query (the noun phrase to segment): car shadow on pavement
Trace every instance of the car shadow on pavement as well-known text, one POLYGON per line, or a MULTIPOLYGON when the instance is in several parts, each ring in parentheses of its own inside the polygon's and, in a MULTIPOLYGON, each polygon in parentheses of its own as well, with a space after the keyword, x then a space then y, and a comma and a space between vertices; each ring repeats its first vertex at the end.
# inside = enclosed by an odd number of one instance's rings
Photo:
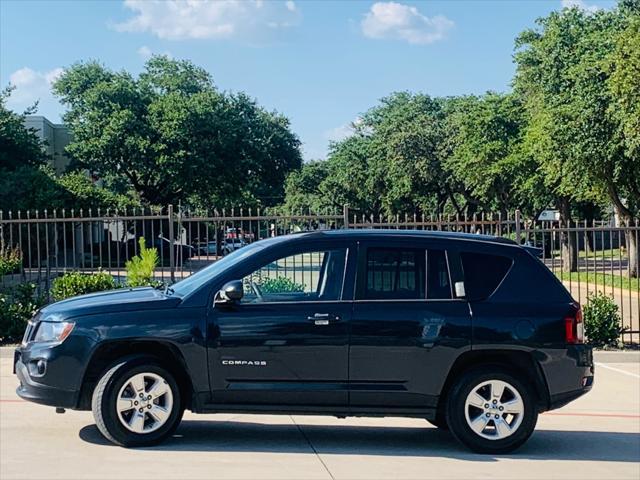
MULTIPOLYGON (((346 426, 307 424, 268 424, 237 421, 190 421, 183 421, 173 437, 160 445, 144 449, 162 451, 232 452, 299 453, 337 454, 352 455, 445 457, 477 461, 494 461, 496 457, 471 453, 455 441, 451 434, 432 427, 418 428, 410 427, 346 426)), ((640 449, 640 435, 635 433, 581 431, 537 430, 526 444, 513 454, 500 456, 526 459, 637 462, 640 449)), ((85 442, 113 447, 99 432, 95 425, 87 425, 81 429, 79 436, 85 442)))

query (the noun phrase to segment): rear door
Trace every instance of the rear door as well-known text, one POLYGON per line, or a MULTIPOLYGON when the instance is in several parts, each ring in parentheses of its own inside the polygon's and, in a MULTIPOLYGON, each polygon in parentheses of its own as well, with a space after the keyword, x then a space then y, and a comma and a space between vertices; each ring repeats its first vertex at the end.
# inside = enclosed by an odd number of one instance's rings
POLYGON ((470 348, 470 314, 466 301, 453 297, 453 282, 459 280, 460 271, 457 254, 441 243, 420 243, 415 240, 398 239, 384 242, 365 241, 360 244, 358 256, 356 289, 351 326, 351 344, 349 358, 350 406, 354 408, 380 407, 414 409, 434 407, 451 364, 462 351, 470 348))

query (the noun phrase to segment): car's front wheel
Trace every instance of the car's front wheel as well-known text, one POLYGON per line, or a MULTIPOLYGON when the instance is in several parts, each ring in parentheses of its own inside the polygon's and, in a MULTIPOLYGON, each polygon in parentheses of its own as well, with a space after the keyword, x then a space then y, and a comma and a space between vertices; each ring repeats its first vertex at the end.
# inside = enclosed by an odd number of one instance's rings
POLYGON ((106 438, 116 444, 128 447, 144 446, 156 444, 162 441, 174 432, 181 420, 183 412, 182 402, 179 388, 172 374, 149 357, 137 357, 120 362, 108 370, 99 381, 93 393, 92 408, 97 427, 106 438))
POLYGON ((534 395, 529 386, 510 372, 492 367, 484 367, 471 370, 465 373, 452 388, 447 407, 447 422, 453 435, 462 443, 472 450, 480 453, 501 454, 508 453, 520 447, 530 436, 535 428, 538 413, 534 395))

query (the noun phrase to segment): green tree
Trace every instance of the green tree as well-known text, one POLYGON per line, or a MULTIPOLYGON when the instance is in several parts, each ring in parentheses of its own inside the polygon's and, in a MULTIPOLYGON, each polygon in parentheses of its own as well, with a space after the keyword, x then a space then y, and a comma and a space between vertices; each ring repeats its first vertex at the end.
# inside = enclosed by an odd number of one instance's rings
POLYGON ((24 212, 30 210, 49 211, 72 208, 77 212, 81 210, 113 209, 131 207, 138 205, 134 197, 115 193, 109 189, 98 185, 83 172, 70 172, 58 177, 50 166, 41 166, 37 168, 27 165, 3 173, 0 177, 0 210, 13 212, 20 211, 24 212))
POLYGON ((443 168, 444 142, 444 101, 424 94, 413 94, 406 92, 399 92, 382 99, 381 104, 371 109, 363 115, 360 129, 371 132, 373 154, 376 161, 374 175, 385 188, 380 192, 384 213, 389 214, 414 213, 444 213, 447 202, 451 201, 458 210, 448 174, 443 168))
POLYGON ((450 136, 451 153, 444 160, 445 166, 462 185, 461 191, 466 192, 467 197, 475 199, 486 212, 498 211, 506 218, 507 213, 518 208, 533 216, 547 205, 547 197, 532 193, 541 191, 533 183, 536 165, 531 157, 525 153, 522 144, 523 131, 526 123, 524 109, 521 100, 513 94, 501 94, 490 92, 482 96, 470 96, 458 98, 453 102, 447 117, 447 130, 450 136))
POLYGON ((455 193, 451 188, 448 176, 442 166, 442 157, 444 150, 444 101, 421 94, 399 92, 382 99, 379 105, 369 110, 354 125, 354 134, 343 140, 332 144, 327 161, 306 165, 301 172, 292 174, 287 181, 287 205, 302 205, 307 194, 308 204, 318 207, 349 205, 351 210, 366 217, 383 215, 388 216, 437 212, 444 212, 448 201, 455 203, 455 193))
POLYGON ((292 171, 288 176, 285 183, 285 207, 291 212, 298 212, 307 210, 317 212, 322 210, 327 207, 327 199, 321 188, 323 181, 328 177, 329 171, 329 161, 313 161, 304 164, 300 169, 292 171))
MULTIPOLYGON (((537 20, 538 28, 525 31, 516 40, 516 56, 517 70, 515 80, 516 92, 524 98, 528 116, 524 139, 524 148, 536 161, 546 189, 559 209, 562 222, 566 225, 571 225, 573 207, 578 202, 598 202, 608 191, 607 183, 613 185, 618 182, 613 177, 616 165, 620 165, 619 150, 611 135, 613 126, 606 112, 609 102, 606 84, 606 76, 602 74, 602 62, 620 22, 618 11, 589 13, 576 8, 551 13, 548 17, 537 20)), ((577 268, 577 257, 575 233, 561 234, 563 268, 574 272, 577 268)))
POLYGON ((96 62, 79 63, 70 67, 54 84, 54 91, 69 108, 64 119, 73 132, 74 140, 67 148, 78 167, 85 168, 102 178, 123 179, 148 203, 159 205, 182 202, 205 207, 215 204, 240 202, 273 204, 283 197, 283 185, 287 173, 301 164, 298 138, 290 131, 288 119, 274 112, 267 112, 245 94, 229 94, 218 91, 208 73, 190 62, 174 60, 164 56, 155 56, 148 61, 142 74, 137 78, 126 72, 113 72, 96 62))
POLYGON ((30 114, 35 111, 36 105, 27 110, 24 114, 18 114, 8 109, 6 103, 13 89, 12 87, 8 87, 0 92, 0 170, 7 171, 11 171, 24 166, 37 166, 43 164, 46 160, 46 156, 43 150, 41 141, 33 131, 25 128, 24 123, 24 118, 26 114, 30 114))

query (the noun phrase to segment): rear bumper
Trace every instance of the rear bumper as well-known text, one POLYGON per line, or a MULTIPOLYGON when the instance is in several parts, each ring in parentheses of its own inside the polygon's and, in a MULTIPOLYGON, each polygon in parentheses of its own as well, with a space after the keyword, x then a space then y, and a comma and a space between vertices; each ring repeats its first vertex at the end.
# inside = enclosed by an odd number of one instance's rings
POLYGON ((589 392, 592 388, 594 380, 593 352, 591 345, 569 345, 566 350, 552 352, 548 361, 542 364, 543 369, 549 389, 549 401, 548 410, 556 409, 561 407, 589 392))
POLYGON ((585 387, 572 391, 554 395, 551 396, 549 410, 558 409, 573 401, 587 393, 591 390, 593 383, 593 375, 586 378, 586 383, 585 387))

